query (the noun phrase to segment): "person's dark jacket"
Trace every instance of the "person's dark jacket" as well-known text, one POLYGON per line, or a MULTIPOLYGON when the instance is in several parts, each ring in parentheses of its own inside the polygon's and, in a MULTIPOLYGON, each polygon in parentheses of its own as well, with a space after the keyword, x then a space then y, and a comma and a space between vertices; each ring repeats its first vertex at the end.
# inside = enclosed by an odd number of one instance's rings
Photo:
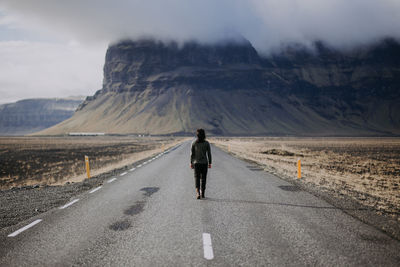
POLYGON ((212 162, 211 152, 210 145, 207 141, 200 142, 197 140, 192 143, 191 152, 191 164, 211 164, 212 162))

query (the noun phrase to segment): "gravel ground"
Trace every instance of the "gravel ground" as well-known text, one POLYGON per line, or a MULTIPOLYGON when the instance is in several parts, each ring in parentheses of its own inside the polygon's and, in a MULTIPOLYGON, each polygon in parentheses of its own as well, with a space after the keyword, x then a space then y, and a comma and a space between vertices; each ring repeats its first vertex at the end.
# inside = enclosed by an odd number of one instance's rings
POLYGON ((116 169, 77 183, 71 183, 60 186, 44 186, 40 185, 19 187, 7 190, 0 191, 0 229, 11 226, 54 208, 61 206, 69 201, 73 197, 98 186, 102 185, 104 181, 125 171, 147 160, 147 158, 122 168, 116 169))
POLYGON ((396 217, 400 223, 400 138, 295 138, 291 137, 273 138, 258 138, 213 138, 212 142, 224 149, 240 157, 254 161, 261 165, 264 170, 281 177, 291 180, 297 180, 297 161, 301 159, 301 183, 315 185, 322 191, 332 192, 339 198, 345 195, 351 197, 362 205, 375 209, 378 213, 396 217))
POLYGON ((132 162, 148 156, 156 150, 161 150, 163 146, 168 146, 173 143, 178 142, 179 138, 163 137, 143 137, 121 136, 101 136, 99 137, 0 137, 0 190, 6 190, 15 187, 38 185, 62 185, 69 181, 78 182, 83 181, 86 177, 85 163, 84 162, 85 156, 89 157, 91 173, 94 177, 101 173, 109 171, 116 168, 120 168, 132 162))

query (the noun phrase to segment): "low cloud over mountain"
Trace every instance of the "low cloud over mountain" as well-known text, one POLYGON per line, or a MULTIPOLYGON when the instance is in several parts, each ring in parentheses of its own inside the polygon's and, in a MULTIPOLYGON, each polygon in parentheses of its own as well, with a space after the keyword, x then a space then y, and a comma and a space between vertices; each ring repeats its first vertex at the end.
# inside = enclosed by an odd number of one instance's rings
POLYGON ((110 42, 128 38, 135 39, 149 36, 161 40, 174 40, 182 43, 189 40, 208 43, 240 35, 249 40, 259 52, 268 52, 287 43, 300 43, 309 45, 318 40, 332 46, 344 48, 371 42, 387 37, 400 38, 400 2, 396 0, 323 0, 201 0, 154 0, 150 1, 134 0, 85 0, 81 1, 45 0, 3 0, 1 4, 8 10, 12 11, 30 25, 39 25, 63 35, 74 36, 77 40, 96 41, 100 40, 110 42))

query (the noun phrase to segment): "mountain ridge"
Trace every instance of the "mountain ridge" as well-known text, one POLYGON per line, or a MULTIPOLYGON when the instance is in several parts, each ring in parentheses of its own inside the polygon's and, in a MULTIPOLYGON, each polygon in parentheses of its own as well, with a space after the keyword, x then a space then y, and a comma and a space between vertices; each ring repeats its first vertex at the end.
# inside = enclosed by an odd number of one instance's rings
POLYGON ((342 52, 328 48, 321 43, 316 43, 315 51, 290 47, 281 53, 265 57, 260 56, 248 41, 215 45, 202 45, 192 42, 179 46, 174 43, 166 44, 152 40, 124 41, 110 46, 105 57, 103 88, 87 99, 80 105, 73 117, 41 133, 44 134, 60 134, 71 131, 99 131, 109 133, 192 134, 196 128, 205 128, 210 134, 225 135, 286 135, 309 136, 383 136, 400 134, 400 74, 400 46, 396 41, 387 39, 371 47, 362 47, 353 51, 342 52))
POLYGON ((0 104, 0 135, 24 135, 33 133, 50 127, 71 117, 74 113, 76 109, 83 101, 83 97, 69 97, 65 98, 45 98, 25 99, 12 103, 0 104))

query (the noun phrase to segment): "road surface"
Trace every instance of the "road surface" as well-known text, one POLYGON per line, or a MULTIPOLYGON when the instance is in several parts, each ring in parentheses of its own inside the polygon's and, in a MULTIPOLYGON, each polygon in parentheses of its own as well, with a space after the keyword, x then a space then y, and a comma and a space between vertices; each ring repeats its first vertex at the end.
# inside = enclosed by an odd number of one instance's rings
POLYGON ((195 200, 193 172, 189 167, 190 142, 186 142, 175 149, 129 171, 111 178, 100 187, 91 190, 74 198, 60 207, 0 232, 0 266, 64 266, 79 265, 102 266, 241 266, 303 266, 307 265, 328 266, 400 266, 400 242, 357 220, 309 193, 299 190, 288 183, 218 149, 212 146, 214 165, 209 174, 205 200, 195 200))

